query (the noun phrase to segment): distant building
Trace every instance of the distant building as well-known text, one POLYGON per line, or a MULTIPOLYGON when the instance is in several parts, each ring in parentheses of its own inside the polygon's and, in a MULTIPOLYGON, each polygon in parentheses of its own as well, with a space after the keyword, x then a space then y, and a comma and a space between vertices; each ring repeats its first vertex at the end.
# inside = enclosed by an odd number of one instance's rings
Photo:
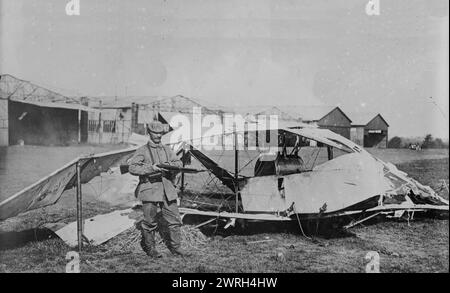
POLYGON ((91 104, 92 107, 98 110, 97 112, 90 112, 88 119, 88 143, 110 144, 127 143, 132 131, 132 105, 108 104, 95 106, 91 104))
POLYGON ((353 122, 351 130, 351 140, 357 144, 366 147, 387 148, 388 142, 388 131, 389 125, 386 121, 381 114, 367 113, 353 113, 349 115, 352 117, 353 122))
POLYGON ((89 97, 89 105, 100 111, 97 113, 90 113, 88 124, 88 142, 95 143, 126 143, 133 132, 140 134, 146 134, 145 129, 145 123, 155 119, 167 124, 168 130, 172 130, 180 125, 170 125, 170 123, 173 117, 178 114, 184 114, 192 121, 192 115, 194 107, 200 108, 203 115, 213 114, 217 114, 222 117, 223 112, 219 110, 213 110, 194 100, 180 95, 172 97, 148 96, 116 97, 107 96, 105 97, 89 97))
MULTIPOLYGON (((187 123, 193 124, 193 108, 200 108, 203 115, 216 114, 224 125, 224 113, 240 114, 249 123, 260 116, 277 115, 280 127, 317 127, 331 130, 365 147, 387 147, 389 124, 380 114, 373 115, 364 113, 351 115, 351 119, 337 106, 261 106, 239 107, 232 109, 215 105, 179 95, 171 97, 151 96, 114 97, 93 97, 71 98, 6 74, 0 76, 0 145, 15 144, 22 140, 27 144, 65 144, 73 142, 106 143, 126 143, 133 132, 145 135, 145 122, 156 118, 166 124, 169 130, 181 127, 171 122, 177 114, 185 114, 187 123)), ((209 127, 203 125, 203 130, 207 131, 209 127)))
POLYGON ((127 143, 130 136, 133 132, 142 133, 137 130, 138 102, 147 103, 157 100, 159 97, 141 96, 137 97, 133 96, 128 97, 108 96, 99 96, 95 97, 87 97, 89 106, 98 110, 98 113, 89 113, 88 124, 88 143, 104 143, 108 144, 127 143))
MULTIPOLYGON (((223 112, 219 110, 213 110, 200 103, 195 100, 181 95, 179 95, 172 97, 163 97, 145 104, 138 104, 138 117, 137 122, 138 130, 144 130, 144 123, 152 119, 157 119, 164 123, 170 124, 171 119, 177 114, 193 114, 194 108, 200 108, 202 116, 212 114, 222 116, 223 112)), ((193 115, 186 115, 190 117, 193 115)))
POLYGON ((347 138, 350 138, 351 120, 339 107, 333 106, 286 106, 284 107, 269 107, 271 108, 252 114, 256 116, 261 115, 278 115, 278 119, 284 122, 289 121, 296 122, 330 130, 347 138))
POLYGON ((88 112, 95 110, 81 104, 78 99, 67 97, 32 83, 28 81, 22 80, 8 74, 0 75, 0 145, 5 146, 23 143, 25 144, 44 145, 61 145, 73 143, 87 142, 87 132, 88 112))

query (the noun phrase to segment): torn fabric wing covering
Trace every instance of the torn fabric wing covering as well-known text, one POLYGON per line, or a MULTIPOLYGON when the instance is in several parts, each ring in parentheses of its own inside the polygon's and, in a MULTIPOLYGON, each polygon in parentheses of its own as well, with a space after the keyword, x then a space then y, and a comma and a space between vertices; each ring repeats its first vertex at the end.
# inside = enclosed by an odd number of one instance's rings
POLYGON ((78 158, 74 160, 35 183, 1 202, 0 203, 0 221, 27 211, 43 207, 54 204, 59 200, 64 190, 66 190, 76 186, 76 162, 80 160, 81 178, 82 183, 86 183, 96 176, 103 172, 107 172, 111 167, 117 167, 131 157, 136 148, 116 151, 99 154, 78 158))
POLYGON ((305 137, 325 144, 339 149, 348 152, 357 152, 359 153, 364 152, 368 153, 365 150, 356 144, 349 140, 327 129, 311 128, 303 128, 299 129, 282 129, 285 131, 305 137))
POLYGON ((336 137, 333 135, 334 133, 330 131, 325 129, 309 128, 303 128, 301 129, 282 129, 282 130, 316 141, 341 150, 347 152, 361 152, 362 150, 361 148, 352 142, 340 136, 336 137))
POLYGON ((271 212, 281 212, 289 209, 294 203, 296 213, 303 214, 317 214, 321 210, 327 213, 336 212, 363 201, 383 192, 388 186, 381 181, 382 170, 370 163, 370 157, 362 156, 357 153, 352 153, 334 159, 317 166, 312 171, 282 176, 283 188, 281 193, 278 187, 279 176, 267 176, 250 178, 241 191, 244 210, 251 212, 260 212, 265 210, 271 212))
MULTIPOLYGON (((117 210, 113 212, 96 216, 85 220, 83 224, 83 236, 90 244, 95 246, 103 243, 121 233, 134 226, 136 221, 130 217, 133 209, 127 209, 125 210, 117 210)), ((75 221, 53 232, 59 237, 69 246, 73 247, 77 245, 77 222, 75 221)))
POLYGON ((191 146, 190 152, 202 165, 213 173, 223 184, 229 188, 234 192, 235 190, 235 185, 234 180, 235 182, 233 175, 223 168, 219 167, 217 163, 216 163, 201 152, 193 147, 191 146))
MULTIPOLYGON (((265 176, 245 178, 240 183, 241 188, 240 192, 244 211, 254 213, 277 213, 289 210, 294 202, 298 214, 316 214, 322 210, 326 213, 334 213, 350 211, 361 211, 373 209, 381 210, 410 209, 422 209, 426 207, 430 209, 448 210, 448 201, 439 196, 429 187, 421 184, 400 171, 393 165, 381 161, 353 142, 327 129, 308 128, 294 129, 280 129, 339 149, 348 153, 317 166, 310 171, 283 176, 265 176), (282 189, 280 189, 280 178, 282 178, 282 189)), ((194 156, 229 188, 234 191, 234 177, 227 171, 196 149, 194 156)))
POLYGON ((0 221, 17 215, 23 212, 51 205, 57 202, 66 187, 74 176, 76 176, 76 160, 74 160, 40 180, 34 184, 11 196, 0 203, 0 221))
MULTIPOLYGON (((330 131, 325 129, 309 128, 298 129, 278 128, 267 128, 267 130, 279 130, 302 136, 309 139, 317 141, 336 148, 346 152, 364 152, 368 155, 371 155, 349 140, 339 136, 330 131)), ((191 145, 190 153, 206 168, 212 172, 224 185, 228 187, 234 192, 235 186, 235 179, 231 172, 220 166, 200 151, 191 145)), ((230 129, 226 134, 231 134, 233 133, 230 129)))
MULTIPOLYGON (((346 152, 360 152, 364 151, 363 149, 351 141, 344 138, 327 129, 323 129, 308 127, 297 129, 283 127, 283 128, 276 127, 276 128, 258 125, 258 128, 254 131, 259 131, 274 130, 283 131, 302 136, 309 139, 331 146, 346 152)), ((185 143, 193 144, 197 141, 218 136, 227 136, 236 133, 244 134, 244 130, 236 131, 231 127, 229 127, 221 130, 215 129, 208 131, 208 136, 202 136, 198 134, 193 134, 193 137, 185 141, 185 143)), ((162 139, 163 143, 168 144, 178 144, 181 142, 177 141, 176 143, 171 140, 173 133, 166 133, 162 139)), ((185 133, 184 135, 180 135, 180 137, 190 137, 190 135, 185 133)), ((140 135, 135 135, 131 136, 136 138, 140 135)))
MULTIPOLYGON (((125 164, 128 159, 132 156, 137 147, 133 147, 128 149, 97 154, 92 155, 80 158, 81 178, 81 183, 87 183, 93 178, 99 175, 103 172, 107 172, 110 168, 114 167, 118 167, 122 164, 125 164)), ((66 186, 66 190, 76 186, 76 177, 73 177, 69 184, 66 186)))
POLYGON ((266 212, 275 213, 288 211, 294 203, 296 214, 317 214, 321 212, 328 214, 338 214, 342 212, 361 212, 367 210, 424 209, 448 210, 448 201, 439 196, 429 187, 424 186, 395 169, 388 167, 372 156, 359 153, 351 153, 339 157, 317 166, 311 171, 283 176, 265 176, 248 178, 240 192, 245 212, 266 212), (280 178, 282 182, 283 189, 278 188, 280 178))
MULTIPOLYGON (((372 197, 381 197, 378 208, 383 207, 386 209, 395 208, 400 205, 403 207, 414 208, 419 205, 423 208, 425 206, 430 209, 448 209, 449 202, 438 195, 431 187, 423 185, 417 181, 411 178, 405 173, 399 170, 392 163, 386 163, 375 157, 353 142, 327 129, 309 128, 304 128, 300 129, 288 130, 294 133, 331 145, 326 141, 331 141, 351 150, 355 152, 354 154, 347 154, 316 167, 313 171, 319 171, 325 173, 334 170, 343 170, 336 176, 330 176, 328 181, 333 183, 337 181, 337 177, 356 169, 360 171, 348 178, 364 179, 357 186, 361 188, 359 198, 355 196, 355 204, 362 202, 372 197), (392 200, 395 195, 397 199, 403 196, 404 200, 392 200)), ((346 181, 349 184, 342 183, 342 189, 336 188, 334 194, 328 194, 331 202, 334 196, 345 201, 346 195, 341 197, 336 195, 343 194, 347 186, 352 184, 346 181)), ((341 207, 345 205, 345 202, 340 202, 341 207)), ((318 213, 317 209, 312 213, 318 213)), ((323 182, 327 182, 325 178, 323 182)))
POLYGON ((416 180, 407 176, 407 174, 397 169, 394 165, 390 163, 386 163, 377 158, 374 158, 383 165, 384 169, 384 176, 385 180, 388 180, 391 185, 391 190, 388 192, 395 194, 408 194, 408 196, 414 204, 425 204, 443 206, 449 206, 449 201, 439 196, 431 187, 423 185, 416 180))

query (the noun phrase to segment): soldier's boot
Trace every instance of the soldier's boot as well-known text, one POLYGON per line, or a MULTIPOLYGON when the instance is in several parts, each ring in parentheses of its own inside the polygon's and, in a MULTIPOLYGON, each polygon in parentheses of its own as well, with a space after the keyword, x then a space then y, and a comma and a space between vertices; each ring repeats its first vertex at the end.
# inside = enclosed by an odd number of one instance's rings
POLYGON ((155 235, 154 231, 152 232, 143 231, 141 245, 144 251, 147 255, 148 256, 152 258, 161 258, 162 256, 156 249, 155 235))
POLYGON ((188 257, 192 255, 190 253, 186 251, 181 249, 182 248, 173 248, 169 250, 171 251, 170 252, 175 256, 188 257))
POLYGON ((175 227, 170 227, 169 231, 170 231, 168 236, 169 238, 167 241, 169 251, 175 256, 187 257, 191 256, 191 254, 181 248, 181 231, 179 226, 175 227))
POLYGON ((162 255, 155 249, 150 250, 146 251, 147 256, 151 257, 152 258, 162 258, 162 255))

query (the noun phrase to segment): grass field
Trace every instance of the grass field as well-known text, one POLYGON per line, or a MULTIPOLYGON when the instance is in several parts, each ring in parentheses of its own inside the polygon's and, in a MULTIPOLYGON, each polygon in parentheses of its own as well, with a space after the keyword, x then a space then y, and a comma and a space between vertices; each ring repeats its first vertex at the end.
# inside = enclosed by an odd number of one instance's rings
POLYGON ((449 158, 449 149, 425 149, 418 151, 406 149, 388 149, 370 148, 365 149, 373 155, 387 162, 390 162, 394 164, 399 164, 413 161, 422 160, 434 159, 449 158))
MULTIPOLYGON (((426 219, 416 219, 409 224, 405 221, 387 221, 357 226, 351 229, 351 233, 332 238, 316 237, 312 240, 303 237, 294 226, 285 226, 275 229, 268 225, 259 227, 257 234, 254 230, 242 231, 234 234, 209 236, 197 235, 199 242, 183 241, 184 248, 192 252, 192 256, 185 259, 170 256, 165 248, 160 244, 159 248, 165 257, 159 260, 148 259, 142 251, 137 243, 126 244, 130 237, 129 233, 122 234, 101 246, 86 248, 81 257, 81 272, 88 272, 300 272, 364 272, 366 264, 365 256, 370 251, 377 251, 380 255, 380 272, 449 272, 449 229, 448 220, 426 219)), ((60 201, 56 205, 28 212, 0 223, 0 242, 2 247, 0 251, 0 272, 64 272, 67 262, 64 257, 71 249, 57 238, 40 241, 26 241, 48 236, 45 231, 36 228, 47 222, 70 221, 75 220, 75 206, 73 190, 65 193, 60 201)), ((396 158, 394 150, 378 151, 376 155, 384 160, 389 161, 389 157, 395 157, 397 166, 422 183, 432 186, 440 195, 448 199, 449 195, 441 181, 449 182, 449 164, 448 153, 426 151, 420 155, 414 152, 401 152, 396 158)), ((86 217, 108 212, 114 208, 103 202, 99 202, 90 197, 86 197, 83 208, 86 217)))

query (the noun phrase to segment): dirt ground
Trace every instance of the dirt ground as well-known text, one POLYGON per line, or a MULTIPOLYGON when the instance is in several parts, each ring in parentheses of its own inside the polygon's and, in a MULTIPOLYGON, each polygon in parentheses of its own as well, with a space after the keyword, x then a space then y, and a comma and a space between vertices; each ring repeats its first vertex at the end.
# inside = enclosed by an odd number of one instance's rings
MULTIPOLYGON (((449 272, 449 229, 448 220, 417 218, 413 221, 380 221, 357 226, 351 229, 349 233, 330 238, 316 237, 310 240, 302 236, 295 227, 289 226, 274 229, 268 225, 259 227, 258 231, 242 231, 225 235, 205 235, 196 233, 191 227, 184 227, 183 246, 193 255, 184 259, 170 256, 161 243, 159 247, 165 258, 153 260, 146 257, 136 241, 130 243, 130 238, 137 233, 128 231, 100 246, 86 248, 81 255, 81 272, 283 272, 351 272, 360 273, 365 272, 367 262, 365 258, 368 252, 375 251, 380 254, 380 272, 449 272)), ((58 237, 36 242, 32 240, 50 238, 51 234, 40 228, 44 223, 63 221, 69 222, 75 220, 75 205, 73 191, 66 192, 56 205, 28 212, 0 223, 0 272, 64 272, 67 264, 66 255, 71 250, 58 237)), ((449 167, 448 150, 446 158, 442 158, 445 154, 428 153, 428 157, 419 155, 420 160, 414 160, 416 154, 413 152, 399 155, 404 158, 395 162, 398 167, 422 183, 432 186, 440 195, 448 199, 449 195, 442 180, 449 184, 449 167)), ((115 209, 106 204, 86 196, 83 208, 86 217, 108 212, 115 209)), ((381 155, 382 151, 377 150, 377 156, 389 161, 381 155)), ((388 156, 392 156, 392 150, 387 150, 388 156)))

